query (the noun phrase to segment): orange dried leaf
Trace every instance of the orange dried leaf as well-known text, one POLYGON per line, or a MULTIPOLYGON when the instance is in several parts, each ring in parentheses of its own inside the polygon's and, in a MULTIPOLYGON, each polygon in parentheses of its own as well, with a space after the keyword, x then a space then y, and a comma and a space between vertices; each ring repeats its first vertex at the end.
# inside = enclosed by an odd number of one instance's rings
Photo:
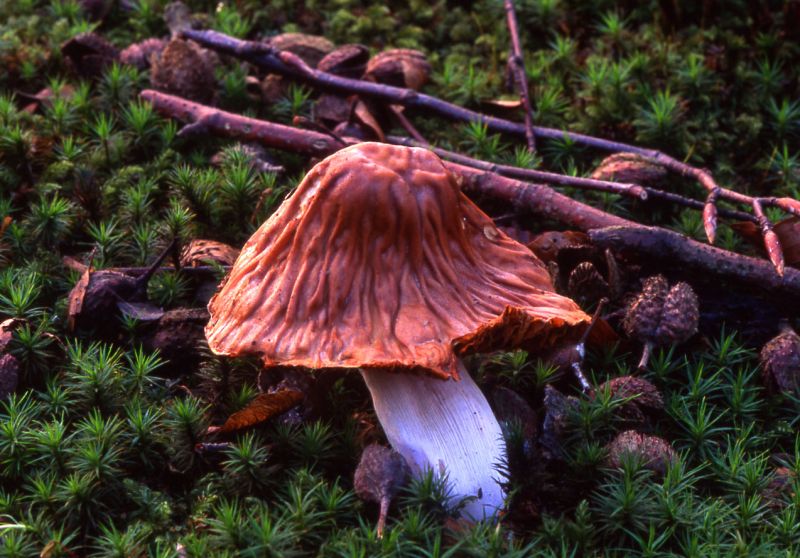
MULTIPOLYGON (((776 235, 783 253, 783 258, 786 265, 794 267, 800 267, 800 218, 796 217, 790 217, 776 223, 773 227, 774 234, 776 235)), ((762 238, 761 230, 755 223, 749 222, 733 223, 731 227, 741 236, 756 246, 760 247, 765 245, 766 240, 762 238)))
POLYGON ((369 128, 380 141, 385 141, 385 137, 382 128, 369 109, 366 104, 361 101, 358 101, 355 106, 354 110, 354 114, 361 123, 369 128))
POLYGON ((69 332, 74 330, 76 318, 80 315, 83 308, 83 304, 90 281, 92 271, 91 266, 85 269, 76 285, 71 291, 69 295, 68 318, 67 323, 69 332))
POLYGON ((226 433, 244 429, 264 422, 290 409, 299 403, 304 397, 303 393, 297 390, 289 389, 283 389, 273 393, 262 393, 257 396, 242 410, 232 414, 220 428, 212 430, 215 432, 226 433))

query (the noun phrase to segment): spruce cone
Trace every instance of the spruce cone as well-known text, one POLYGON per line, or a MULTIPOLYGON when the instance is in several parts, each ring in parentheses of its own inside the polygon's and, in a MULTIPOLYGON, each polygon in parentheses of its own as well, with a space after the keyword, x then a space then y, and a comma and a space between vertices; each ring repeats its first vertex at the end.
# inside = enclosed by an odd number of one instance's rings
POLYGON ((621 376, 610 380, 601 385, 597 392, 609 390, 615 399, 630 399, 616 410, 617 415, 626 420, 641 425, 650 417, 663 411, 664 405, 663 397, 655 386, 647 380, 632 376, 621 376))
POLYGON ((667 281, 661 274, 646 279, 642 291, 628 309, 623 325, 628 336, 646 343, 639 369, 646 366, 652 347, 683 343, 696 332, 699 319, 698 299, 690 285, 681 282, 668 289, 667 281))
POLYGON ((765 344, 761 351, 760 356, 762 367, 762 378, 764 383, 771 392, 782 392, 792 394, 800 394, 800 337, 791 329, 780 334, 765 344))
POLYGON ((591 262, 582 262, 575 267, 570 273, 567 286, 567 294, 581 306, 585 310, 595 304, 609 292, 609 285, 591 262))
POLYGON ((0 401, 4 400, 16 390, 19 378, 19 362, 12 354, 3 354, 0 358, 0 401))
POLYGON ((134 66, 140 70, 145 70, 149 68, 151 64, 151 58, 154 56, 158 57, 165 48, 167 44, 165 41, 159 38, 149 38, 137 43, 132 44, 123 50, 120 54, 120 62, 134 66))
POLYGON ((624 460, 632 457, 640 459, 644 467, 663 477, 670 464, 677 460, 677 455, 669 443, 660 437, 643 434, 632 430, 620 433, 607 447, 608 455, 606 461, 606 466, 616 469, 622 467, 624 460))

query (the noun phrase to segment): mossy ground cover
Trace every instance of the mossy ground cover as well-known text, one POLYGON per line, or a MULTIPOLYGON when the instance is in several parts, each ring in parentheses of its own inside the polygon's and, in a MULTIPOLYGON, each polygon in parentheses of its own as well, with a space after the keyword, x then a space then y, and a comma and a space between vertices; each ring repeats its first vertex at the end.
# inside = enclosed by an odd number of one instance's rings
MULTIPOLYGON (((365 439, 377 439, 368 393, 357 376, 332 375, 310 413, 277 420, 221 441, 205 436, 206 428, 246 405, 258 392, 259 368, 254 361, 221 359, 199 349, 197 358, 171 362, 140 347, 146 333, 135 319, 124 319, 113 338, 92 327, 67 331, 67 294, 81 275, 62 264, 63 255, 82 259, 94 249, 94 268, 146 265, 173 239, 213 238, 239 247, 310 167, 306 158, 278 152, 271 155, 288 170, 279 176, 254 170, 231 142, 178 138, 176 123, 159 118, 136 94, 149 83, 147 72, 111 64, 94 80, 69 72, 59 45, 81 32, 96 30, 118 47, 166 32, 162 1, 112 2, 103 21, 90 21, 78 1, 0 2, 0 216, 4 227, 0 251, 0 317, 18 319, 5 350, 20 362, 19 387, 0 404, 0 556, 591 556, 793 556, 800 553, 798 401, 789 395, 771 395, 762 387, 754 343, 731 330, 716 331, 689 349, 658 351, 644 374, 664 395, 665 411, 638 427, 668 439, 679 456, 661 476, 631 459, 614 470, 605 466, 605 444, 627 425, 619 410, 627 401, 600 390, 594 398, 579 396, 565 420, 560 466, 544 467, 518 424, 507 423, 509 512, 499 526, 455 524, 445 481, 431 477, 413 482, 392 508, 385 538, 375 536, 376 507, 358 501, 352 490, 352 474, 365 439), (27 112, 25 96, 47 87, 57 95, 38 110, 27 112), (221 148, 228 151, 220 167, 210 161, 221 148)), ((798 197, 800 146, 800 85, 798 77, 800 10, 796 2, 591 2, 528 0, 517 4, 537 123, 655 147, 712 170, 721 183, 743 192, 798 197)), ((450 3, 406 2, 338 2, 189 2, 210 27, 244 38, 294 31, 322 34, 337 43, 361 42, 376 52, 390 46, 421 49, 434 67, 429 92, 471 108, 506 94, 508 41, 501 2, 450 3)), ((544 142, 534 157, 515 139, 487 133, 485 127, 424 119, 415 121, 428 140, 484 159, 586 175, 602 156, 565 140, 544 142)), ((222 108, 283 122, 309 114, 315 93, 293 85, 275 105, 258 105, 247 94, 248 66, 226 59, 215 73, 217 101, 222 108)), ((471 364, 481 386, 511 388, 539 410, 551 369, 533 355, 515 353, 471 364)), ((670 206, 646 207, 616 196, 569 192, 579 198, 639 221, 668 226, 700 239, 703 225, 699 213, 670 206)), ((159 272, 147 288, 150 300, 166 308, 194 305, 198 283, 192 275, 159 272)), ((633 372, 637 356, 612 347, 589 355, 586 367, 593 384, 633 372)), ((729 226, 721 225, 718 242, 725 248, 749 250, 729 226)), ((693 198, 703 194, 697 185, 674 178, 669 187, 693 198)), ((264 373, 262 386, 279 379, 264 373)))

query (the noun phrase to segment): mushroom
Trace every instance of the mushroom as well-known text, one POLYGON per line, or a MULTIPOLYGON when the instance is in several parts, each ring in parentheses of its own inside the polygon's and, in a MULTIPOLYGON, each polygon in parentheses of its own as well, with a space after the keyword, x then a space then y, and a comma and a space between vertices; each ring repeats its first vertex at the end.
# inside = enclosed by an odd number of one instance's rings
POLYGON ((533 351, 578 338, 590 319, 572 300, 554 293, 546 268, 530 251, 501 232, 488 217, 460 191, 457 180, 430 150, 364 142, 333 154, 312 168, 295 191, 246 243, 225 282, 209 303, 211 318, 205 330, 211 350, 222 355, 259 354, 265 366, 360 369, 370 391, 377 415, 391 445, 405 458, 417 476, 429 468, 446 473, 457 497, 473 497, 461 511, 473 520, 491 516, 503 505, 504 496, 495 467, 505 459, 502 432, 484 396, 465 370, 460 355, 521 347, 533 351))

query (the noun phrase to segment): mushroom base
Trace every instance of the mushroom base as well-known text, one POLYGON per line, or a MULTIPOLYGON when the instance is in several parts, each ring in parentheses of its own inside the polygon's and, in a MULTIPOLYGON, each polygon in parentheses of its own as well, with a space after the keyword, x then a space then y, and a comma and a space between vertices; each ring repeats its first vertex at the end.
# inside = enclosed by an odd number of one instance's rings
POLYGON ((456 498, 473 497, 462 510, 463 516, 476 520, 493 517, 503 506, 505 494, 498 482, 500 476, 496 467, 505 459, 505 447, 501 429, 485 397, 459 360, 460 381, 439 379, 380 370, 360 370, 371 393, 376 414, 391 445, 406 459, 413 473, 418 476, 431 467, 435 473, 447 473, 456 498))

